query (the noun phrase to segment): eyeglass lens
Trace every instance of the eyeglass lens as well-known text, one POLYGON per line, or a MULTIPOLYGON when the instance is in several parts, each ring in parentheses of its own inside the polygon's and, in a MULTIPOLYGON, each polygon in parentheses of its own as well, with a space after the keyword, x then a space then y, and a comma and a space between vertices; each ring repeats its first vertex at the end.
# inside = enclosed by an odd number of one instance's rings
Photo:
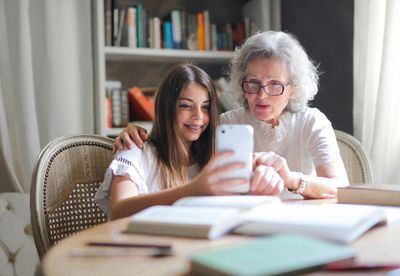
POLYGON ((283 93, 284 89, 284 85, 280 83, 270 83, 263 86, 262 84, 255 82, 243 81, 242 85, 244 92, 253 94, 257 94, 261 88, 264 88, 267 94, 270 95, 280 95, 283 93))

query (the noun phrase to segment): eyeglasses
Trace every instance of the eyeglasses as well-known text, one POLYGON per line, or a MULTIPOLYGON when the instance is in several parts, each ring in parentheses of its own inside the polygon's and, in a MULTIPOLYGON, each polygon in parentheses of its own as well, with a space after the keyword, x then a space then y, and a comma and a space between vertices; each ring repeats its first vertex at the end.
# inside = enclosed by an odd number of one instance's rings
POLYGON ((249 80, 251 81, 242 81, 242 88, 245 93, 250 94, 257 94, 262 87, 267 94, 267 95, 272 96, 278 96, 282 95, 285 89, 290 83, 283 84, 277 81, 273 81, 264 85, 263 86, 260 82, 249 80))

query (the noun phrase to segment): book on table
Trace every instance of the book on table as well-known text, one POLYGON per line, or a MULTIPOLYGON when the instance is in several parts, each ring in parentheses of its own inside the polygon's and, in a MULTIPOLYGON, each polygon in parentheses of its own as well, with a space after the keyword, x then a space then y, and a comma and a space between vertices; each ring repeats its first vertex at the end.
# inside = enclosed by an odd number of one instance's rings
POLYGON ((154 206, 146 209, 130 217, 127 232, 150 234, 182 236, 213 239, 232 231, 239 234, 252 235, 263 235, 288 232, 309 235, 341 243, 350 243, 356 239, 375 225, 386 222, 385 212, 380 207, 340 204, 327 204, 315 205, 288 203, 281 203, 277 197, 259 196, 223 196, 221 197, 190 197, 179 200, 172 206, 154 206))
POLYGON ((373 205, 396 206, 400 206, 400 186, 392 185, 378 185, 363 184, 359 185, 353 185, 348 187, 338 188, 338 195, 337 195, 339 203, 362 204, 373 205))
POLYGON ((280 233, 292 233, 305 234, 344 244, 351 243, 375 225, 386 223, 386 215, 383 209, 373 206, 367 206, 343 204, 325 204, 315 205, 307 204, 295 204, 282 204, 274 206, 260 206, 252 209, 243 214, 241 219, 244 223, 235 229, 235 233, 250 235, 262 235, 280 233))
POLYGON ((142 211, 130 217, 127 232, 131 232, 147 234, 159 234, 183 236, 202 238, 215 239, 228 232, 241 223, 241 214, 247 210, 259 205, 276 203, 280 203, 279 197, 271 196, 248 196, 242 195, 240 196, 208 196, 188 197, 180 199, 170 206, 153 206, 142 211))
POLYGON ((318 239, 302 235, 286 234, 280 234, 264 238, 260 238, 231 245, 218 247, 197 252, 190 256, 190 262, 191 274, 214 275, 292 275, 315 271, 321 269, 324 265, 344 261, 352 261, 355 256, 355 251, 344 246, 335 244, 318 239))

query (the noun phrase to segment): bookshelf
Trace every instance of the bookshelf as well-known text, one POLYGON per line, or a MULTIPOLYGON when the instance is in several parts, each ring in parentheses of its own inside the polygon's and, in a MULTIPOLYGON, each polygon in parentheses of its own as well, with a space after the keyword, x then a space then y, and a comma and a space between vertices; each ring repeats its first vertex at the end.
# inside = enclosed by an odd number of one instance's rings
POLYGON ((105 47, 104 51, 106 56, 106 59, 110 61, 147 61, 155 58, 160 62, 183 62, 189 60, 196 62, 203 62, 219 64, 224 64, 228 62, 233 56, 233 52, 225 51, 201 51, 189 50, 167 49, 136 48, 120 47, 105 47))
MULTIPOLYGON (((193 50, 138 48, 107 46, 105 44, 105 19, 104 0, 92 0, 92 21, 94 80, 95 129, 97 134, 113 137, 119 133, 123 128, 113 128, 107 127, 106 120, 106 81, 111 80, 117 80, 121 82, 123 87, 139 86, 137 87, 157 86, 166 72, 172 65, 184 62, 192 62, 198 65, 209 73, 214 80, 226 73, 229 62, 233 56, 233 51, 201 51, 193 50)), ((215 5, 222 4, 209 0, 202 0, 195 4, 196 1, 190 1, 168 0, 163 3, 158 12, 162 13, 164 9, 164 14, 175 8, 180 8, 192 10, 196 9, 199 11, 209 9, 211 13, 217 13, 214 18, 218 18, 222 22, 230 22, 242 16, 242 7, 247 1, 244 0, 224 1, 230 5, 230 13, 222 13, 221 8, 217 9, 215 5), (199 7, 192 7, 196 5, 199 7)), ((131 1, 132 3, 141 2, 150 9, 158 6, 159 2, 155 0, 150 1, 131 1)), ((151 122, 144 122, 131 122, 144 127, 150 131, 152 125, 151 122)), ((280 1, 278 0, 254 0, 257 1, 280 1)))

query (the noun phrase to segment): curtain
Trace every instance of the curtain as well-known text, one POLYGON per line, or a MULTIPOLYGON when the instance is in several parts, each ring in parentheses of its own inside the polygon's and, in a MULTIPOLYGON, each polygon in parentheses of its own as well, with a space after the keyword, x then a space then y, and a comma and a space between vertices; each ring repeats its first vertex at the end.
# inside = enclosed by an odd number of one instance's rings
POLYGON ((94 127, 91 33, 90 1, 72 0, 0 0, 0 156, 5 164, 15 190, 22 192, 29 192, 32 173, 35 161, 41 149, 50 141, 60 136, 78 133, 93 133, 94 127))
POLYGON ((400 184, 400 172, 399 168, 400 160, 400 76, 399 68, 400 62, 400 0, 355 0, 354 36, 354 135, 360 140, 371 156, 375 170, 376 179, 377 183, 400 184))

